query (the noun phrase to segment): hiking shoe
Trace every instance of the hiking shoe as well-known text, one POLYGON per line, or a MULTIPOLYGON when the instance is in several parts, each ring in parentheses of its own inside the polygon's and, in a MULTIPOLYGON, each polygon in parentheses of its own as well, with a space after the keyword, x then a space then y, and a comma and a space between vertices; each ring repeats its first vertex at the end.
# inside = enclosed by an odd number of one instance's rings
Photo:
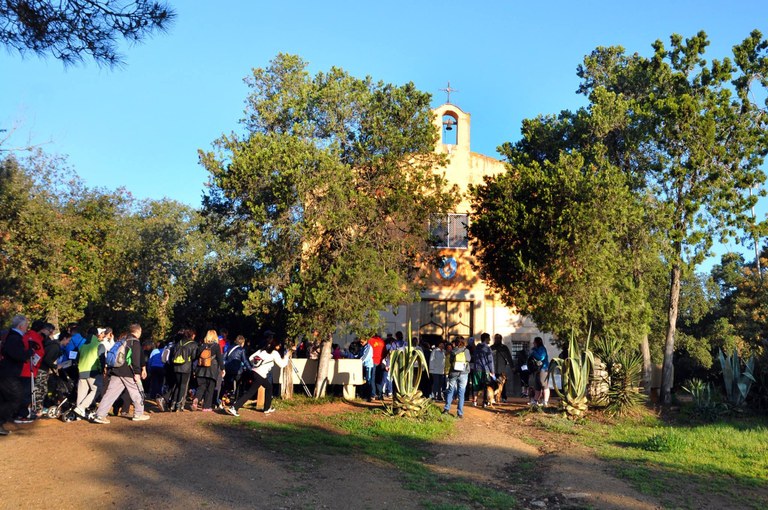
POLYGON ((274 407, 270 407, 270 408, 264 411, 264 414, 270 414, 275 412, 275 408, 274 407))
POLYGON ((240 416, 236 409, 234 407, 230 407, 226 409, 226 411, 227 413, 233 416, 238 417, 240 416))
POLYGON ((108 424, 111 422, 105 417, 101 417, 97 415, 93 417, 92 423, 101 424, 108 424))
POLYGON ((150 419, 150 416, 147 414, 142 414, 140 415, 134 415, 134 418, 133 416, 132 421, 146 421, 150 419))

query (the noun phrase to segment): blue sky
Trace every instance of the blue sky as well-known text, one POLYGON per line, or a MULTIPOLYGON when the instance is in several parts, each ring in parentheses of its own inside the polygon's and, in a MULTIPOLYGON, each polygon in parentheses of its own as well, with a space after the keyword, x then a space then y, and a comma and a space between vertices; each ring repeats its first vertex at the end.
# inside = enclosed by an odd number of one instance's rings
POLYGON ((265 66, 279 52, 297 53, 310 63, 311 73, 338 65, 353 74, 399 84, 413 81, 419 89, 432 93, 435 107, 443 102, 446 83, 457 89, 451 101, 472 114, 472 150, 494 157, 501 142, 518 140, 521 119, 581 106, 575 67, 597 46, 620 45, 633 52, 649 55, 651 42, 677 32, 687 37, 703 29, 710 36, 709 59, 730 56, 730 49, 756 28, 768 35, 768 1, 656 1, 636 2, 580 1, 520 2, 400 1, 380 2, 348 1, 302 1, 268 2, 253 0, 169 0, 179 15, 167 34, 159 34, 141 44, 122 46, 126 66, 114 69, 101 68, 91 62, 65 68, 58 60, 0 51, 0 128, 17 127, 6 146, 41 143, 47 152, 68 155, 70 163, 88 185, 112 188, 123 186, 140 198, 172 198, 198 207, 207 173, 197 163, 197 148, 208 149, 219 135, 237 129, 248 90, 242 81, 252 68, 265 66))

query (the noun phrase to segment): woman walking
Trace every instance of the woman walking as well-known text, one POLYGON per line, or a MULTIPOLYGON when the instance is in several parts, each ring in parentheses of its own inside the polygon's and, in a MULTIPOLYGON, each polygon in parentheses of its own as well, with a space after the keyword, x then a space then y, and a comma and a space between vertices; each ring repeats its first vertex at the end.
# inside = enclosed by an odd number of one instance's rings
POLYGON ((287 366, 291 356, 291 349, 286 350, 285 355, 281 357, 278 351, 282 346, 280 342, 273 337, 264 349, 258 350, 249 357, 249 361, 252 367, 253 375, 253 382, 249 389, 235 402, 233 406, 227 408, 227 412, 234 416, 239 416, 238 411, 247 401, 252 399, 257 394, 259 387, 264 387, 265 391, 264 408, 264 413, 268 414, 272 413, 276 410, 271 406, 272 396, 272 383, 268 380, 268 376, 275 364, 281 368, 287 366))
POLYGON ((197 357, 198 362, 195 370, 195 374, 197 378, 197 392, 193 401, 192 410, 197 410, 197 404, 201 403, 203 412, 212 412, 213 399, 216 393, 216 385, 219 375, 224 376, 221 348, 218 342, 218 336, 215 330, 209 330, 198 350, 197 357))

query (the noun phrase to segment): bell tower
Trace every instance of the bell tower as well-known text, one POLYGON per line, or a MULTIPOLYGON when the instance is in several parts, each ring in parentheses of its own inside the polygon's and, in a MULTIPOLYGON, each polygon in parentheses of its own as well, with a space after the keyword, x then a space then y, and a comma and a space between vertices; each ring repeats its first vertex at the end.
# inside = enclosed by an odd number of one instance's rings
POLYGON ((470 114, 463 111, 457 106, 450 103, 445 103, 434 110, 435 116, 434 122, 436 127, 440 133, 440 142, 438 146, 440 152, 446 152, 451 155, 457 150, 469 154, 470 150, 470 114))

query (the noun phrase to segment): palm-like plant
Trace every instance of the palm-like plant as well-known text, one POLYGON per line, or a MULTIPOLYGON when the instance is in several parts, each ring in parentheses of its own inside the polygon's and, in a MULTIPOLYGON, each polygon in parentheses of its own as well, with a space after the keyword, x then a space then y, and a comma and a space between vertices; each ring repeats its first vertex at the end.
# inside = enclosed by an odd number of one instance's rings
POLYGON ((567 359, 553 358, 551 362, 553 369, 559 369, 562 377, 562 391, 555 385, 555 390, 560 398, 560 406, 569 419, 577 419, 584 415, 588 407, 587 388, 590 381, 590 375, 594 360, 593 354, 589 349, 589 343, 591 332, 590 328, 584 351, 582 352, 572 331, 569 344, 568 355, 567 359))
POLYGON ((422 393, 418 388, 423 374, 427 366, 426 358, 421 350, 413 348, 412 344, 411 325, 409 321, 408 328, 407 344, 403 350, 395 350, 390 353, 390 376, 395 387, 392 407, 387 409, 393 416, 408 417, 419 417, 424 415, 432 403, 431 399, 424 397, 422 393))

